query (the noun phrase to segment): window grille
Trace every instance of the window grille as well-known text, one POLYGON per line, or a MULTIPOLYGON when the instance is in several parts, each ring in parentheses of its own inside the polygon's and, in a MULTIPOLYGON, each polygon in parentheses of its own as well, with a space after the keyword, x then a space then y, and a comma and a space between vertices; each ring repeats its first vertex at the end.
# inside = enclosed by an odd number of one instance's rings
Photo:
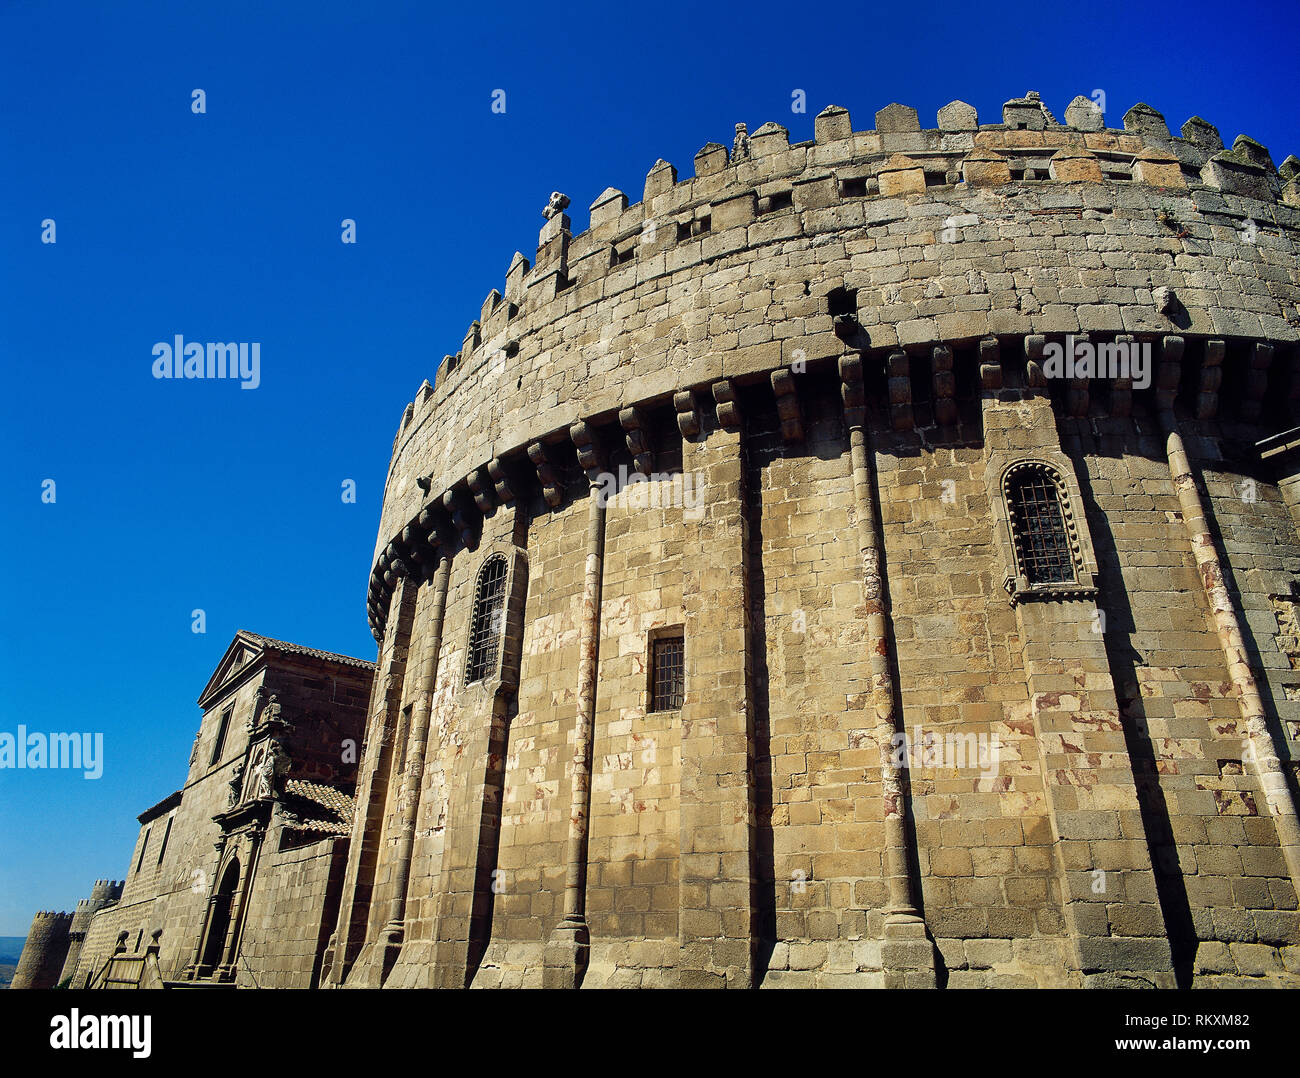
POLYGON ((1046 469, 1036 467, 1019 470, 1010 480, 1008 486, 1008 506, 1020 569, 1030 584, 1075 582, 1075 567, 1061 505, 1061 496, 1058 486, 1046 469))
POLYGON ((680 709, 683 703, 684 687, 684 638, 680 636, 658 638, 652 642, 652 666, 650 711, 664 711, 680 709))
POLYGON ((494 555, 484 565, 480 571, 476 588, 467 662, 466 683, 484 680, 495 666, 504 623, 507 562, 503 556, 494 555))

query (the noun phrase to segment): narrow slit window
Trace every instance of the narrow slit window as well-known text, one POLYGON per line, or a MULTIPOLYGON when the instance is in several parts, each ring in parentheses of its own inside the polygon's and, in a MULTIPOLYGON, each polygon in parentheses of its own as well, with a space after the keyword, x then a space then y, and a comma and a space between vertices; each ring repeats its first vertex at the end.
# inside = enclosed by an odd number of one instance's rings
POLYGON ((398 765, 395 771, 396 775, 402 775, 405 771, 409 736, 414 704, 409 704, 401 710, 401 718, 397 735, 396 749, 398 757, 398 765))
POLYGON ((157 859, 157 863, 161 864, 167 848, 169 838, 173 823, 174 815, 169 815, 167 819, 166 824, 157 859))
POLYGON ((219 762, 225 743, 234 708, 232 704, 222 714, 219 720, 213 749, 210 760, 210 765, 214 765, 219 762))
POLYGON ((151 834, 151 827, 146 829, 136 867, 137 874, 141 870, 151 834))
POLYGON ((684 638, 680 635, 661 637, 652 641, 651 711, 666 711, 681 709, 684 693, 684 638))
POLYGON ((1021 571, 1031 585, 1072 582, 1076 579, 1075 566, 1066 529, 1059 487, 1046 469, 1034 467, 1020 470, 1009 479, 1007 494, 1017 557, 1021 571))
POLYGON ((504 605, 507 570, 507 561, 502 555, 494 555, 484 565, 480 571, 475 594, 467 663, 466 682, 471 683, 486 678, 495 666, 504 622, 504 605))

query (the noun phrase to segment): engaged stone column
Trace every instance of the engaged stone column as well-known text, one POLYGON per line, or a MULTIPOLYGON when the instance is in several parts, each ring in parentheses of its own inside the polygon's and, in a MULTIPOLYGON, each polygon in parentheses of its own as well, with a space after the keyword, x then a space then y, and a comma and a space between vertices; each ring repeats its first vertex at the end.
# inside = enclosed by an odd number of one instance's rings
MULTIPOLYGON (((527 554, 523 548, 505 540, 478 549, 475 579, 488 558, 503 556, 508 564, 500 642, 492 668, 479 680, 461 686, 458 694, 459 726, 464 738, 449 791, 436 917, 432 988, 467 988, 490 941, 495 896, 511 885, 497 868, 510 718, 515 706, 522 650, 523 622, 528 575, 527 554)), ((524 535, 526 508, 516 501, 514 535, 524 535)))
POLYGON ((445 553, 440 555, 434 577, 433 605, 430 622, 426 629, 406 755, 406 769, 401 781, 401 813, 392 873, 388 923, 381 932, 366 978, 374 988, 382 985, 397 960, 405 938, 405 916, 416 825, 421 796, 429 728, 441 642, 446 599, 450 574, 451 558, 445 553))
POLYGON ((749 535, 743 429, 732 385, 725 382, 714 386, 719 428, 683 441, 683 473, 692 475, 696 490, 703 490, 703 511, 698 520, 684 520, 683 588, 685 623, 685 698, 681 712, 681 760, 679 906, 679 975, 681 988, 752 986, 756 929, 751 858, 754 847, 752 668, 749 589, 749 535))
POLYGON ((1050 397, 1038 389, 1004 389, 997 342, 982 343, 983 413, 988 489, 1017 620, 1037 743, 1041 754, 1045 803, 1052 828, 1068 942, 1067 960, 1087 987, 1174 987, 1173 964, 1128 750, 1096 603, 1095 565, 1072 463, 1062 450, 1050 397), (1032 586, 1019 570, 1002 482, 1010 467, 1028 462, 1047 466, 1059 474, 1070 497, 1061 504, 1077 570, 1073 582, 1032 586))
POLYGON ((1157 397, 1160 423, 1165 437, 1170 474, 1179 500, 1194 556, 1233 686, 1237 693, 1246 734, 1242 754, 1249 757, 1267 803, 1293 885, 1300 890, 1300 826, 1295 805, 1268 726, 1267 715, 1259 688, 1248 660, 1245 642, 1226 584, 1224 572, 1174 413, 1174 395, 1179 382, 1184 341, 1179 337, 1165 337, 1163 344, 1162 366, 1157 397))
POLYGON ((857 534, 863 569, 863 591, 872 679, 871 691, 875 720, 875 736, 880 755, 885 845, 884 858, 889 900, 884 922, 881 954, 886 987, 936 987, 934 951, 912 892, 913 863, 906 833, 907 804, 901 772, 895 761, 897 738, 903 731, 896 705, 891 665, 892 630, 884 587, 884 547, 876 520, 873 456, 869 445, 860 355, 850 354, 840 359, 845 422, 849 432, 855 498, 857 534))
POLYGON ((585 424, 576 425, 572 434, 589 481, 588 521, 579 646, 579 663, 569 826, 566 849, 566 874, 563 920, 556 926, 545 948, 543 986, 549 988, 576 988, 581 984, 589 958, 589 932, 585 917, 585 902, 592 761, 596 707, 604 541, 606 512, 603 490, 598 484, 602 460, 593 434, 585 424))
POLYGON ((323 959, 323 984, 341 985, 365 941, 392 760, 392 740, 409 643, 409 617, 401 616, 412 609, 417 585, 404 573, 395 580, 383 642, 380 649, 371 700, 367 740, 359 768, 355 803, 357 807, 351 835, 348 864, 340 900, 338 926, 323 959))

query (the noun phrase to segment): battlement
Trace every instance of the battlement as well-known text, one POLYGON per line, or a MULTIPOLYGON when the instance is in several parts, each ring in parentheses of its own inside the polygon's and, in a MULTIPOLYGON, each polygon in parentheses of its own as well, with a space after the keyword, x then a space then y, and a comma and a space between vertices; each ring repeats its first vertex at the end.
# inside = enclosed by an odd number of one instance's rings
MULTIPOLYGON (((874 129, 855 131, 847 110, 831 105, 815 117, 813 140, 792 144, 782 125, 738 126, 731 149, 709 142, 695 157, 694 176, 680 179, 673 164, 659 159, 649 171, 639 203, 608 187, 591 202, 586 230, 574 234, 566 194, 554 192, 545 208, 534 261, 516 251, 501 289, 492 288, 460 344, 405 407, 393 445, 366 603, 373 634, 381 636, 396 579, 427 564, 436 546, 472 545, 477 520, 539 488, 551 508, 560 503, 575 423, 622 429, 631 446, 650 415, 691 426, 692 394, 786 377, 781 372, 834 366, 850 352, 872 373, 879 401, 912 395, 908 372, 922 401, 940 348, 964 394, 984 365, 977 352, 1000 345, 1016 355, 1036 341, 1080 333, 1108 343, 1131 337, 1146 344, 1174 334, 1215 355, 1227 348, 1227 377, 1249 379, 1251 409, 1271 377, 1289 395, 1291 355, 1300 339, 1300 161, 1288 156, 1277 169, 1267 148, 1242 134, 1227 149, 1216 127, 1194 116, 1174 136, 1160 113, 1143 103, 1126 111, 1120 128, 1108 128, 1097 104, 1079 96, 1058 121, 1035 93, 1005 103, 1000 123, 981 124, 974 108, 958 100, 939 110, 936 127, 923 130, 914 108, 894 103, 876 112, 874 129)), ((787 411, 798 402, 787 378, 780 393, 787 411)))
POLYGON ((573 234, 566 195, 552 194, 533 263, 517 251, 512 257, 502 290, 491 289, 457 349, 444 357, 432 384, 426 380, 404 412, 394 443, 394 453, 403 433, 465 383, 504 366, 520 349, 527 315, 558 300, 567 312, 658 276, 735 249, 722 234, 765 222, 775 236, 789 231, 788 218, 810 210, 822 217, 871 218, 864 207, 879 199, 928 196, 938 200, 958 190, 1019 184, 1086 183, 1138 184, 1169 191, 1210 190, 1226 195, 1300 208, 1300 163, 1292 155, 1277 169, 1267 148, 1243 134, 1227 149, 1216 126, 1193 116, 1173 136, 1162 113, 1142 102, 1125 112, 1121 128, 1107 128, 1099 104, 1077 95, 1059 123, 1035 91, 1004 103, 1000 123, 980 123, 975 107, 955 100, 938 111, 934 128, 922 128, 915 109, 895 102, 876 112, 874 128, 854 130, 848 110, 831 104, 814 118, 814 140, 791 144, 787 128, 769 121, 752 133, 739 123, 732 149, 710 141, 694 157, 694 175, 680 178, 674 165, 658 159, 647 174, 641 201, 630 204, 625 193, 608 187, 590 204, 587 230, 573 234))
POLYGON ((57 930, 61 927, 65 927, 71 923, 73 914, 65 911, 43 911, 37 912, 34 916, 30 932, 57 930))
MULTIPOLYGON (((124 881, 108 880, 96 880, 89 897, 79 900, 76 909, 76 919, 79 926, 83 920, 104 906, 119 901, 123 892, 124 881)), ((74 932, 78 926, 74 925, 74 932)))

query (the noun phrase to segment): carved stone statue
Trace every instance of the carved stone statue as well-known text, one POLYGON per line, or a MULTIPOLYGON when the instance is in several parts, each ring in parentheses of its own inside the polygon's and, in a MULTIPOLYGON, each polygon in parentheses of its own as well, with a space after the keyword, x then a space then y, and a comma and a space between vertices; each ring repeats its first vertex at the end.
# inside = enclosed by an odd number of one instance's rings
POLYGON ((242 787, 242 781, 245 765, 241 759, 235 766, 228 784, 229 788, 227 808, 232 808, 238 803, 242 787))
POLYGON ((279 777, 287 767, 287 758, 278 742, 271 741, 266 754, 257 768, 257 798, 270 798, 275 795, 279 777))
POLYGON ((735 128, 735 135, 731 157, 732 163, 751 158, 751 147, 746 123, 736 123, 735 128))
POLYGON ((543 209, 543 216, 548 221, 558 214, 562 213, 570 204, 570 200, 568 196, 560 192, 552 192, 547 206, 543 209))

